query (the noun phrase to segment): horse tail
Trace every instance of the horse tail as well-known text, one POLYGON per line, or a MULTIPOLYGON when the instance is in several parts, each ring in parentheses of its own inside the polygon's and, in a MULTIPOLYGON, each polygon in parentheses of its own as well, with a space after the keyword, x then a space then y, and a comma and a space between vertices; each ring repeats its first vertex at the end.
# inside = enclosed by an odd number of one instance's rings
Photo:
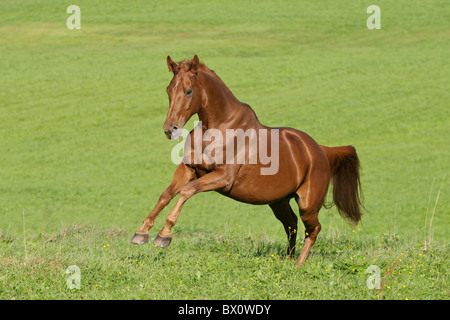
POLYGON ((360 221, 362 214, 361 210, 362 204, 362 192, 360 180, 360 163, 355 148, 352 146, 330 147, 321 146, 327 157, 329 162, 333 186, 333 201, 342 217, 346 220, 356 225, 360 221))

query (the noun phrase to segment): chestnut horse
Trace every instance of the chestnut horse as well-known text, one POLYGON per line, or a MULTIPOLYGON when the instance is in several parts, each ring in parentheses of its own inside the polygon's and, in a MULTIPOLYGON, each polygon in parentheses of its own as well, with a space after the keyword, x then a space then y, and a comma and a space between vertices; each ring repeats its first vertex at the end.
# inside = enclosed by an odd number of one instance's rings
MULTIPOLYGON (((162 209, 179 193, 179 198, 153 243, 160 247, 168 246, 173 236, 171 230, 175 223, 185 202, 196 193, 213 190, 238 201, 251 204, 268 204, 277 218, 283 225, 288 238, 288 258, 293 257, 296 243, 297 218, 289 203, 293 197, 299 207, 299 214, 305 228, 305 243, 295 266, 303 265, 321 229, 318 217, 319 211, 324 204, 325 197, 331 180, 333 184, 333 201, 342 217, 352 223, 357 224, 361 218, 361 208, 359 168, 359 160, 353 146, 332 147, 321 146, 307 134, 296 129, 284 127, 272 128, 262 125, 249 105, 239 101, 216 74, 200 61, 196 55, 193 59, 176 63, 168 55, 167 66, 174 75, 167 89, 169 100, 169 110, 163 128, 166 135, 169 139, 179 136, 180 131, 193 114, 198 114, 201 125, 192 130, 187 140, 183 161, 176 168, 172 182, 161 195, 155 207, 146 218, 131 240, 134 244, 144 244, 148 242, 148 233, 162 209), (245 132, 267 130, 270 152, 278 150, 280 155, 277 160, 276 171, 269 174, 262 174, 262 168, 268 166, 259 159, 252 163, 235 161, 237 155, 222 162, 210 162, 204 157, 197 161, 193 161, 192 150, 187 144, 204 152, 212 139, 201 138, 199 146, 193 136, 197 129, 204 133, 211 129, 224 134, 231 129, 241 129, 245 132)), ((248 138, 245 144, 230 146, 229 140, 224 140, 218 149, 215 145, 216 152, 222 148, 224 152, 227 147, 239 153, 239 148, 249 148, 248 138)))

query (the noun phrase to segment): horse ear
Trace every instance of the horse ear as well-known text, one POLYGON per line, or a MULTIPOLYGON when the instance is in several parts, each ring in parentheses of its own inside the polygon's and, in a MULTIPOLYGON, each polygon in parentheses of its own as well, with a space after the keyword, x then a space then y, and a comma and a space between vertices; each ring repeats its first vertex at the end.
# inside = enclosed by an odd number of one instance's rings
POLYGON ((195 55, 191 62, 189 69, 190 70, 194 72, 196 72, 200 62, 199 63, 199 59, 197 55, 195 55))
POLYGON ((177 67, 177 64, 172 60, 170 56, 167 56, 167 63, 169 71, 174 72, 174 71, 177 67))

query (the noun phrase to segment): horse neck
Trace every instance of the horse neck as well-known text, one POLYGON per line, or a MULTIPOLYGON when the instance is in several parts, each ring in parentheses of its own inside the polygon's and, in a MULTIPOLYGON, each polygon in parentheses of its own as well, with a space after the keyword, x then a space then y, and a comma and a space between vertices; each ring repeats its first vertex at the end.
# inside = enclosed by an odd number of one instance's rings
POLYGON ((216 129, 233 129, 240 128, 244 129, 251 128, 255 128, 261 126, 253 110, 246 104, 239 101, 220 79, 210 71, 208 72, 202 72, 203 94, 202 101, 202 105, 198 113, 199 119, 205 129, 215 128, 216 129))

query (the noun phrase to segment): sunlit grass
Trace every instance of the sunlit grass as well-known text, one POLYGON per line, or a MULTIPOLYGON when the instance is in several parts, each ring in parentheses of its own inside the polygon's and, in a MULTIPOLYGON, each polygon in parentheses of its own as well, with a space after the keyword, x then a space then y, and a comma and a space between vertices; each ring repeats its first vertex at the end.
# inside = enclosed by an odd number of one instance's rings
MULTIPOLYGON (((82 14, 81 30, 66 30, 66 4, 43 1, 2 1, 0 10, 0 298, 97 299, 107 298, 209 299, 448 299, 447 250, 450 204, 448 195, 449 149, 449 53, 448 1, 381 1, 382 30, 369 30, 365 27, 367 3, 351 1, 292 2, 288 1, 165 2, 139 1, 78 1, 82 14), (219 75, 240 100, 251 105, 264 125, 289 126, 305 131, 322 145, 355 145, 361 161, 366 210, 361 225, 349 228, 334 209, 321 211, 319 218, 323 228, 306 264, 296 271, 285 256, 287 242, 284 230, 267 206, 244 205, 214 193, 198 194, 187 202, 174 229, 175 236, 170 247, 162 250, 149 245, 137 247, 128 242, 171 179, 175 166, 169 158, 174 143, 165 138, 162 128, 168 106, 165 88, 171 79, 164 59, 170 54, 174 61, 197 56, 219 75), (380 268, 384 281, 380 290, 368 290, 366 269, 373 264, 380 268), (68 290, 66 270, 72 264, 81 268, 82 289, 68 290)), ((152 238, 161 227, 173 203, 162 214, 151 233, 152 238)), ((301 250, 304 231, 301 223, 298 227, 297 257, 301 250)))

